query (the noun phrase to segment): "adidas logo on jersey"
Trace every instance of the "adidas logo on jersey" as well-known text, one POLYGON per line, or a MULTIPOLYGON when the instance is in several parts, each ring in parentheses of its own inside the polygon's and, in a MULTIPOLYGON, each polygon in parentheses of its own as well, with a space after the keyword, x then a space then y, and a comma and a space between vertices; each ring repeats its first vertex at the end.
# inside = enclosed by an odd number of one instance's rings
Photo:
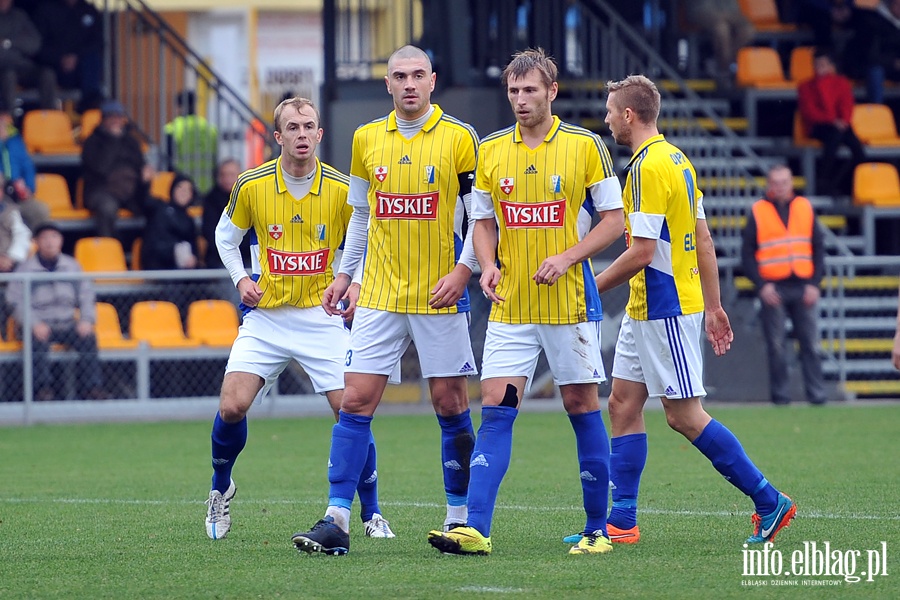
POLYGON ((455 460, 449 460, 443 463, 443 465, 445 468, 458 471, 462 471, 462 466, 455 460))
POLYGON ((585 470, 580 473, 580 477, 582 480, 589 481, 597 481, 597 478, 590 473, 589 471, 585 470))
POLYGON ((481 452, 475 456, 472 457, 470 464, 470 468, 477 466, 489 467, 489 463, 481 452))
POLYGON ((370 484, 374 483, 377 479, 377 470, 375 470, 370 477, 364 480, 364 483, 369 484, 370 484))
POLYGON ((403 155, 398 162, 398 164, 403 165, 408 165, 412 164, 412 163, 408 155, 403 155))
POLYGON ((303 218, 298 214, 296 214, 291 218, 290 223, 295 224, 300 224, 304 223, 304 222, 303 218))
POLYGON ((534 165, 532 164, 525 169, 524 174, 528 175, 531 174, 537 174, 538 172, 534 165))
POLYGON ((676 391, 671 387, 673 386, 667 386, 666 390, 665 388, 665 393, 667 396, 671 396, 676 394, 676 391))
POLYGON ((458 372, 462 374, 465 373, 473 373, 475 370, 472 365, 468 362, 466 362, 459 370, 458 372))

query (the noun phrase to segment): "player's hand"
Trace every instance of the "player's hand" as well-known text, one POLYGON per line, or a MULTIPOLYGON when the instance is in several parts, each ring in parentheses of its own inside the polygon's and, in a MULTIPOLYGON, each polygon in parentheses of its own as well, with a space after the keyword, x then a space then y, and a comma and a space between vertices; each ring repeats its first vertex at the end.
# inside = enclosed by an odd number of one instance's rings
POLYGON ((816 286, 811 284, 807 284, 804 289, 802 300, 805 307, 813 307, 817 303, 820 298, 821 293, 819 288, 816 286))
POLYGON ((781 305, 782 301, 781 297, 776 288, 775 284, 771 282, 767 282, 759 289, 759 296, 762 302, 769 306, 775 307, 781 305))
POLYGON ((484 296, 489 299, 492 303, 499 304, 505 301, 505 298, 496 294, 496 288, 500 281, 501 276, 499 270, 495 265, 491 265, 487 269, 483 269, 480 279, 480 283, 484 296))
POLYGON ((446 308, 455 305, 465 292, 466 286, 471 275, 471 271, 465 266, 457 265, 449 274, 439 279, 437 283, 431 290, 431 297, 429 301, 429 306, 434 309, 446 308))
POLYGON ((340 312, 346 325, 352 323, 360 293, 361 285, 358 283, 351 283, 351 284, 343 298, 344 302, 342 304, 345 308, 340 312))
POLYGON ((542 284, 553 285, 573 264, 561 254, 545 258, 532 278, 538 285, 542 284))
POLYGON ((255 307, 260 300, 263 294, 257 283, 248 276, 243 278, 238 282, 237 287, 240 297, 242 303, 249 307, 255 307))
POLYGON ((345 297, 351 284, 351 280, 350 276, 344 273, 339 273, 331 284, 326 289, 323 295, 322 301, 322 305, 327 314, 332 315, 342 315, 341 309, 338 306, 338 302, 345 297))
POLYGON ((714 352, 716 356, 722 356, 729 350, 734 337, 728 316, 723 308, 719 307, 718 309, 705 311, 705 325, 707 338, 711 344, 714 352))

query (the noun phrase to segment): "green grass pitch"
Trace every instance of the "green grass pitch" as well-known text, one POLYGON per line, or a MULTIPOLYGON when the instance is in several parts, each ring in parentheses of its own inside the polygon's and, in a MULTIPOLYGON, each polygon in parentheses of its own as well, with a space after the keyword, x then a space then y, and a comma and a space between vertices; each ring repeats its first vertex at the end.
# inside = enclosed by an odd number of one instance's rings
POLYGON ((207 540, 203 523, 210 476, 209 422, 42 426, 0 429, 0 598, 200 598, 221 599, 276 598, 732 598, 827 597, 900 598, 900 404, 875 406, 713 407, 710 412, 734 431, 766 476, 799 503, 799 514, 793 525, 782 531, 775 546, 789 569, 791 556, 808 542, 827 543, 846 566, 853 550, 860 550, 856 573, 866 570, 866 550, 886 548, 886 575, 850 584, 841 577, 744 576, 743 542, 751 531, 752 504, 718 475, 699 452, 667 427, 661 411, 647 412, 650 454, 640 491, 642 541, 601 556, 569 556, 561 538, 584 526, 573 433, 564 412, 529 412, 527 406, 516 423, 512 463, 499 495, 493 530, 494 553, 487 557, 442 556, 426 543, 426 532, 443 523, 444 503, 439 465, 439 430, 434 416, 377 416, 375 422, 382 508, 398 537, 393 540, 366 539, 354 505, 351 552, 346 557, 300 556, 289 543, 292 532, 306 529, 322 516, 327 496, 326 464, 332 421, 327 418, 276 420, 250 419, 250 437, 233 473, 239 490, 232 504, 233 529, 224 541, 207 540))

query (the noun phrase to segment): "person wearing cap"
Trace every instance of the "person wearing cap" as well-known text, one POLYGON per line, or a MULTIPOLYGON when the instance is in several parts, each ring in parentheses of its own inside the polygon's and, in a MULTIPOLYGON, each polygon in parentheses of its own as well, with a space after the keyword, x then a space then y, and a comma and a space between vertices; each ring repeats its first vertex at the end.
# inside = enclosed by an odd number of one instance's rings
POLYGON ((130 132, 128 116, 123 105, 116 100, 107 100, 101 106, 101 122, 91 135, 85 140, 81 156, 84 182, 84 204, 95 216, 97 236, 113 237, 119 209, 127 209, 136 214, 140 213, 149 189, 149 184, 154 174, 154 168, 147 164, 139 142, 130 132))
MULTIPOLYGON (((101 373, 95 333, 96 313, 94 288, 91 279, 71 279, 66 274, 81 273, 82 268, 74 258, 62 253, 63 235, 56 223, 46 222, 35 228, 34 234, 37 250, 35 254, 21 262, 16 269, 16 273, 55 273, 61 276, 57 279, 39 281, 32 284, 30 322, 26 324, 31 327, 35 400, 57 400, 57 393, 54 389, 48 354, 52 343, 62 344, 77 353, 77 388, 81 398, 102 399, 108 397, 102 387, 101 373)), ((6 299, 13 309, 13 316, 20 330, 24 327, 24 283, 20 280, 9 283, 6 299)))

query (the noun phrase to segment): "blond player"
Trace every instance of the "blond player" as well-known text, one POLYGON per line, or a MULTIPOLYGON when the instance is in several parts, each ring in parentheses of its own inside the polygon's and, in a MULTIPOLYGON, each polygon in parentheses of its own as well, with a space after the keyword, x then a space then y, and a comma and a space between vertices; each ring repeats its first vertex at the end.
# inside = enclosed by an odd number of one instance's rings
POLYGON ((442 466, 447 507, 446 528, 465 522, 470 457, 474 436, 469 414, 466 376, 477 373, 468 331, 466 286, 475 264, 471 243, 461 237, 462 208, 460 200, 468 201, 476 158, 477 136, 471 127, 450 116, 429 101, 436 79, 430 60, 421 49, 407 45, 390 56, 385 82, 395 107, 390 114, 358 128, 353 139, 349 201, 354 207, 339 275, 325 293, 322 306, 333 315, 359 261, 365 260, 362 287, 346 360, 345 391, 338 423, 333 431, 329 468, 330 494, 326 515, 308 531, 294 533, 293 542, 300 551, 342 555, 349 550, 349 510, 355 482, 359 479, 372 420, 392 368, 412 341, 416 343, 422 374, 428 379, 433 406, 442 431, 442 466))
MULTIPOLYGON (((279 104, 274 113, 275 139, 282 149, 278 158, 240 175, 216 230, 217 249, 240 294, 245 315, 226 367, 219 407, 212 429, 212 465, 214 470, 206 520, 207 535, 214 540, 224 538, 231 527, 230 502, 237 490, 230 472, 247 439, 247 414, 255 398, 263 398, 292 359, 297 361, 308 374, 316 392, 325 395, 336 416, 342 399, 344 358, 349 338, 342 317, 351 318, 359 286, 355 285, 349 290, 347 308, 337 316, 329 316, 320 309, 323 294, 331 279, 333 256, 343 241, 352 210, 347 203, 348 177, 316 159, 315 150, 323 135, 318 111, 311 101, 304 98, 290 98, 279 104), (238 245, 247 232, 252 236, 253 275, 246 274, 238 245)), ((367 536, 394 537, 378 506, 376 458, 373 438, 367 439, 364 475, 357 484, 367 536)))
POLYGON ((598 135, 559 120, 550 110, 557 93, 557 65, 539 48, 516 53, 502 75, 517 124, 486 137, 480 147, 473 201, 476 223, 474 245, 482 271, 480 282, 483 292, 493 303, 488 325, 482 369, 482 422, 472 454, 467 527, 429 533, 429 542, 443 553, 490 554, 492 517, 499 488, 510 463, 513 427, 524 392, 543 349, 575 433, 586 523, 583 536, 569 552, 573 554, 605 553, 611 548, 606 531, 609 447, 600 409, 597 384, 606 378, 600 352, 600 322, 602 311, 590 259, 621 236, 624 226, 621 191, 608 151, 598 135), (591 228, 593 214, 601 216, 598 224, 591 228))

